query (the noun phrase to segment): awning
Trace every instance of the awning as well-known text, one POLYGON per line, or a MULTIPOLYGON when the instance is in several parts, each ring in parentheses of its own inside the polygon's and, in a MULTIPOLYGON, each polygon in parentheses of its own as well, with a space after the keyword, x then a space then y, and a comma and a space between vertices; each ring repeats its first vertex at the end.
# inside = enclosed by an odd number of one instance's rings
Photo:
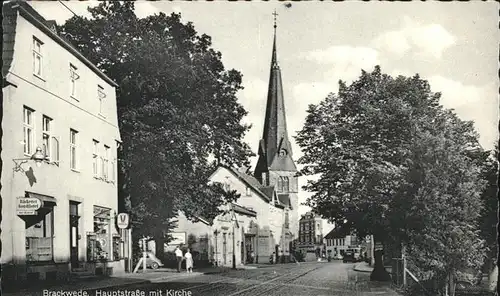
POLYGON ((57 201, 54 197, 46 195, 30 192, 26 192, 26 197, 33 198, 37 198, 41 200, 43 204, 42 207, 52 207, 56 205, 57 205, 57 201))

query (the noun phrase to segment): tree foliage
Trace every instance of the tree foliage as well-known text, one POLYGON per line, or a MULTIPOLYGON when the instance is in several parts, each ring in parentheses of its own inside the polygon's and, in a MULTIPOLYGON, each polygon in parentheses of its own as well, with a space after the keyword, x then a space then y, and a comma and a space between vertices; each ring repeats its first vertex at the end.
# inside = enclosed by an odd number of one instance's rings
POLYGON ((373 234, 379 241, 408 244, 410 253, 422 269, 448 274, 457 270, 480 265, 483 257, 484 243, 479 236, 478 220, 482 209, 481 194, 486 183, 481 175, 485 154, 478 142, 478 135, 471 122, 463 121, 451 110, 444 109, 439 103, 440 93, 432 93, 428 82, 418 76, 394 78, 381 72, 378 66, 370 73, 362 71, 361 76, 349 86, 340 80, 338 94, 331 94, 317 105, 310 105, 304 127, 295 137, 304 154, 298 162, 305 165, 300 174, 310 176, 317 175, 317 179, 309 181, 304 188, 315 193, 306 203, 331 221, 349 226, 360 235, 373 234))
POLYGON ((251 151, 243 139, 250 126, 242 124, 241 120, 247 113, 237 100, 236 93, 241 89, 242 75, 236 70, 226 70, 221 60, 221 53, 213 49, 210 36, 197 33, 192 23, 182 23, 180 14, 166 15, 162 13, 138 19, 134 12, 134 2, 107 1, 89 9, 91 19, 76 16, 68 20, 59 30, 61 34, 119 85, 117 96, 119 123, 123 144, 120 154, 120 198, 136 223, 134 232, 148 234, 155 230, 160 232, 171 226, 168 221, 181 209, 189 219, 196 217, 213 218, 218 214, 220 205, 236 198, 235 194, 225 192, 219 184, 207 185, 208 179, 216 164, 240 165, 247 164, 251 151))

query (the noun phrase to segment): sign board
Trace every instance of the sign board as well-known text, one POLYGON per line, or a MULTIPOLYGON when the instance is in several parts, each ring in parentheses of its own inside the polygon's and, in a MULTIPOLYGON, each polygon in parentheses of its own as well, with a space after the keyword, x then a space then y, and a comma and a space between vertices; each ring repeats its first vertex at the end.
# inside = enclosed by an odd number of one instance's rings
POLYGON ((177 245, 186 244, 186 233, 184 232, 173 232, 168 234, 172 237, 172 240, 167 244, 170 245, 177 245))
POLYGON ((374 249, 376 251, 383 250, 383 244, 378 242, 376 244, 375 242, 374 249))
POLYGON ((126 213, 119 213, 117 216, 117 227, 121 229, 124 229, 128 227, 129 225, 129 215, 126 213))
POLYGON ((25 197, 18 197, 16 207, 17 215, 35 215, 37 214, 37 210, 41 208, 42 204, 41 200, 37 198, 25 197))

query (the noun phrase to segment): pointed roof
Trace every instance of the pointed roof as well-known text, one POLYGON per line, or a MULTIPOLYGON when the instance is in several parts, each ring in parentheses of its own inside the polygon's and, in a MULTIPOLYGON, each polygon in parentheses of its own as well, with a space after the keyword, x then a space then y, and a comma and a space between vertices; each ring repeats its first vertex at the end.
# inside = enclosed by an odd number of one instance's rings
POLYGON ((289 171, 297 171, 297 170, 292 158, 292 149, 288 136, 283 90, 282 83, 281 73, 277 57, 276 34, 276 21, 274 27, 274 36, 271 63, 267 102, 263 135, 259 145, 259 158, 256 169, 255 174, 258 175, 263 172, 270 170, 289 171), (284 153, 280 153, 282 150, 284 153))

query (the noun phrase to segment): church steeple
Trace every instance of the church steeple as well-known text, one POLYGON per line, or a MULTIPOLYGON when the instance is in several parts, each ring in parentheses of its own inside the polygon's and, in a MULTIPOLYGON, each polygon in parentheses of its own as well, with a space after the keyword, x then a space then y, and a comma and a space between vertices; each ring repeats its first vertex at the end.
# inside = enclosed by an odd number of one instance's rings
POLYGON ((263 135, 259 145, 259 158, 254 175, 260 180, 263 172, 274 171, 297 171, 297 170, 292 158, 292 150, 287 131, 286 116, 284 101, 281 73, 277 58, 276 35, 276 12, 274 12, 274 35, 271 64, 268 93, 263 135))

